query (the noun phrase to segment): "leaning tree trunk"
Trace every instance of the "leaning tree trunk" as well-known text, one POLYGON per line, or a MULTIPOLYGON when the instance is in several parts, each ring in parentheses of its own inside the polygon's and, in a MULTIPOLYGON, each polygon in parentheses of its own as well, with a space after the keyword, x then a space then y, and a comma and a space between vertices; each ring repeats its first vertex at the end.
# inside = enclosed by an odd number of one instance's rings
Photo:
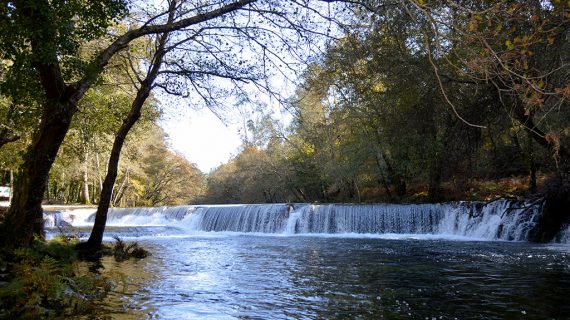
POLYGON ((48 175, 63 140, 69 129, 70 123, 77 109, 77 103, 96 80, 110 60, 118 52, 126 48, 131 41, 150 34, 165 34, 211 20, 241 9, 255 2, 255 0, 239 0, 213 10, 174 22, 174 11, 177 1, 171 1, 169 21, 165 24, 154 25, 146 24, 140 28, 131 30, 118 37, 105 49, 99 52, 85 74, 79 81, 66 85, 59 64, 57 35, 42 27, 54 23, 44 19, 50 15, 40 15, 32 4, 16 2, 12 7, 22 9, 21 13, 36 22, 37 32, 27 34, 32 53, 31 61, 35 70, 39 72, 39 79, 44 92, 42 96, 45 102, 39 127, 33 143, 28 149, 14 191, 14 196, 7 216, 0 226, 0 246, 30 245, 35 235, 41 236, 43 229, 43 215, 41 204, 47 181, 48 175))
POLYGON ((108 164, 107 174, 103 183, 102 189, 96 214, 93 228, 90 236, 87 242, 83 247, 89 251, 95 251, 99 249, 101 245, 106 225, 107 218, 107 214, 111 201, 114 186, 118 172, 118 167, 121 151, 128 133, 140 117, 142 105, 150 93, 150 85, 143 85, 139 90, 135 99, 132 104, 129 114, 116 134, 108 164))
MULTIPOLYGON (((160 35, 155 53, 146 77, 141 83, 136 96, 132 103, 129 113, 123 122, 116 135, 108 164, 107 174, 104 181, 92 231, 88 241, 82 245, 84 250, 88 252, 93 252, 100 249, 106 225, 108 210, 112 199, 113 187, 115 183, 118 171, 118 167, 121 151, 128 133, 141 116, 141 110, 152 89, 154 82, 158 75, 165 53, 166 55, 165 47, 169 33, 165 32, 160 35)), ((173 22, 177 2, 173 0, 170 4, 168 23, 173 22)))

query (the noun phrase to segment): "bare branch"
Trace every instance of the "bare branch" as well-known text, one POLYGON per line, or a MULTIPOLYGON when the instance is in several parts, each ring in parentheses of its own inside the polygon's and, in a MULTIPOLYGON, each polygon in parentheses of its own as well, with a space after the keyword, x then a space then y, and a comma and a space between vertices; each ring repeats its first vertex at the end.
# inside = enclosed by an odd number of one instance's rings
MULTIPOLYGON (((211 20, 240 9, 258 0, 240 0, 211 11, 173 22, 160 25, 147 25, 127 32, 118 38, 98 55, 94 62, 94 67, 100 69, 106 66, 111 58, 119 51, 124 49, 133 40, 149 34, 155 34, 176 31, 184 28, 211 20)), ((88 73, 80 80, 71 86, 75 89, 75 100, 79 99, 95 80, 100 71, 88 73)))

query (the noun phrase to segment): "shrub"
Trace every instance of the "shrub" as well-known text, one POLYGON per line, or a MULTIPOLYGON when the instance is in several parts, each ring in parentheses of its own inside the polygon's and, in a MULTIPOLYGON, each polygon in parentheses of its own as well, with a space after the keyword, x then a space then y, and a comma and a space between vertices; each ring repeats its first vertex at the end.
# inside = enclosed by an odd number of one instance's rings
POLYGON ((143 248, 139 246, 137 242, 135 242, 128 244, 121 239, 116 235, 114 238, 116 242, 113 248, 113 254, 116 261, 122 261, 127 260, 132 257, 139 259, 146 258, 149 254, 149 252, 143 248))

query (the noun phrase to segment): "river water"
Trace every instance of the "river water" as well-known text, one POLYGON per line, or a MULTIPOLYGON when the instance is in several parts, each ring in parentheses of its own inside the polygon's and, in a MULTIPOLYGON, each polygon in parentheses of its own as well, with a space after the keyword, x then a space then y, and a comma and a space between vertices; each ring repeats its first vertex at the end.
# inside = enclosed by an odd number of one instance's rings
MULTIPOLYGON (((197 223, 194 209, 188 214, 127 211, 110 215, 109 234, 121 235, 126 241, 136 241, 153 253, 149 258, 118 263, 109 258, 103 260, 103 272, 115 279, 117 287, 104 306, 114 319, 431 319, 570 319, 570 245, 566 243, 539 245, 521 241, 505 241, 500 239, 509 227, 504 220, 513 218, 501 217, 503 226, 496 230, 481 226, 495 220, 475 214, 480 223, 467 227, 458 222, 451 228, 445 214, 423 219, 433 227, 418 226, 418 219, 396 219, 380 228, 365 227, 366 233, 337 231, 353 223, 337 211, 334 217, 323 218, 326 228, 317 223, 318 214, 304 220, 311 221, 310 228, 297 222, 302 220, 292 212, 281 218, 279 212, 269 208, 265 216, 257 207, 252 214, 232 213, 226 217, 202 215, 197 223), (382 232, 382 228, 393 228, 398 224, 406 225, 395 228, 409 233, 382 232), (250 230, 229 231, 219 225, 250 230), (264 226, 252 229, 257 223, 264 226), (284 220, 278 223, 270 219, 284 220)), ((89 221, 76 212, 74 224, 81 225, 89 221)), ((516 224, 527 224, 534 218, 530 217, 516 224)), ((524 232, 516 231, 516 237, 525 237, 524 232)))
POLYGON ((564 247, 535 245, 517 242, 493 242, 413 239, 404 237, 396 239, 292 236, 261 236, 216 234, 185 237, 142 238, 138 242, 153 252, 152 256, 143 260, 117 263, 107 258, 104 272, 123 275, 118 282, 117 293, 109 302, 109 310, 116 319, 144 318, 177 319, 568 319, 570 312, 570 254, 564 247))

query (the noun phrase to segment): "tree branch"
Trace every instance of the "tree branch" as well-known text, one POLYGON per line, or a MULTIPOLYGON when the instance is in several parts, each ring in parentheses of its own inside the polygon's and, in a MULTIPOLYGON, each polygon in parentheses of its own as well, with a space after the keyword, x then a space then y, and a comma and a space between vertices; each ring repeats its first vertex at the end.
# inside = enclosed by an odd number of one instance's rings
POLYGON ((75 89, 74 100, 78 101, 93 83, 102 70, 109 62, 112 57, 118 52, 126 48, 131 41, 146 35, 172 32, 178 30, 214 19, 224 15, 238 10, 258 0, 240 0, 211 11, 177 21, 159 25, 145 25, 139 28, 127 32, 119 37, 110 45, 100 53, 92 64, 94 71, 88 73, 79 81, 71 85, 75 89))

